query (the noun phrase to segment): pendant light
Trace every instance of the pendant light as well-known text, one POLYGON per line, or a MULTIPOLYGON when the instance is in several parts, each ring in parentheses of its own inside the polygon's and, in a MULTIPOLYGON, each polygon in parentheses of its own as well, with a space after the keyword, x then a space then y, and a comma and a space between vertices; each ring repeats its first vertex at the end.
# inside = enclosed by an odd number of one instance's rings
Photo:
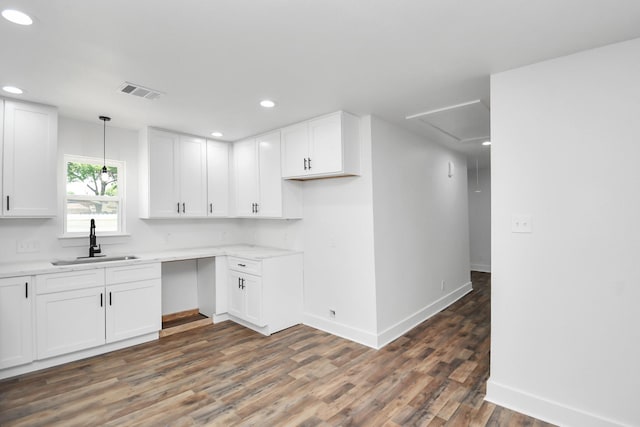
POLYGON ((106 122, 111 120, 111 118, 106 116, 99 116, 99 119, 103 121, 103 166, 101 172, 101 179, 103 183, 109 179, 108 172, 106 165, 106 122))

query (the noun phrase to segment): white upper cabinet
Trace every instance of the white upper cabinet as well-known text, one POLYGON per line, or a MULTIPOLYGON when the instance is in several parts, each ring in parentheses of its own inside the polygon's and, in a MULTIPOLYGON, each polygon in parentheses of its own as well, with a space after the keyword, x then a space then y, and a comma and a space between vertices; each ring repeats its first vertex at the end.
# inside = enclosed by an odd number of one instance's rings
POLYGON ((207 217, 207 147, 205 139, 150 128, 141 131, 140 152, 141 169, 140 178, 140 217, 147 218, 198 217, 207 217))
POLYGON ((207 216, 207 170, 206 139, 181 135, 179 139, 177 156, 179 160, 178 172, 179 174, 179 187, 181 215, 194 217, 202 217, 207 216))
POLYGON ((247 140, 234 143, 233 147, 234 165, 234 175, 235 214, 240 217, 297 218, 301 218, 301 196, 300 187, 294 183, 284 182, 281 177, 280 131, 277 131, 247 140))
POLYGON ((207 181, 208 195, 207 214, 211 217, 225 217, 229 216, 229 144, 224 142, 207 140, 207 181))
POLYGON ((343 112, 338 112, 307 121, 282 129, 282 177, 289 179, 308 179, 356 175, 360 175, 360 153, 359 120, 356 116, 343 112))
POLYGON ((57 149, 57 110, 53 107, 10 100, 0 101, 4 106, 4 110, 0 117, 0 128, 4 129, 0 146, 2 150, 2 215, 22 217, 52 217, 56 215, 57 207, 56 163, 57 149))

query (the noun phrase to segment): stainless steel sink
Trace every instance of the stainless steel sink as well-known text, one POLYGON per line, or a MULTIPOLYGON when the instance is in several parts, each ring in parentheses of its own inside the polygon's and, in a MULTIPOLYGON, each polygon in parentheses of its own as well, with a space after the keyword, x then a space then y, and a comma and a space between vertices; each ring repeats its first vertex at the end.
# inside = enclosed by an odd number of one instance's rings
POLYGON ((86 264, 107 262, 114 261, 120 261, 137 259, 138 257, 130 255, 126 256, 114 256, 92 257, 82 257, 72 260, 57 260, 50 263, 55 266, 75 265, 80 264, 86 264))

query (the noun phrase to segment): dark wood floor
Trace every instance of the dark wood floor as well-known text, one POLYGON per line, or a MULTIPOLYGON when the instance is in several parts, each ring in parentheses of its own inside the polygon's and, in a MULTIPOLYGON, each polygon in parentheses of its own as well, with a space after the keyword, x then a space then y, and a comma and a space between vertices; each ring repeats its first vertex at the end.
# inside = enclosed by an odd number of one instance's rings
POLYGON ((196 425, 316 426, 414 426, 543 426, 547 424, 484 401, 485 383, 489 373, 490 325, 490 275, 473 272, 474 291, 452 306, 379 351, 374 350, 305 326, 297 326, 267 338, 231 322, 204 327, 131 348, 0 382, 0 426, 39 426, 158 425, 185 426, 196 425))

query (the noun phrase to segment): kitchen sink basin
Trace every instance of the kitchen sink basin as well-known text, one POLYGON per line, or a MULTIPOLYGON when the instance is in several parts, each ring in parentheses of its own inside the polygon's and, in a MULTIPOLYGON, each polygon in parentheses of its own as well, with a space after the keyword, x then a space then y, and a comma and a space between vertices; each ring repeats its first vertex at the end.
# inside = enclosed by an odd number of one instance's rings
POLYGON ((87 264, 107 262, 114 261, 120 261, 137 259, 138 257, 130 255, 125 256, 113 256, 91 257, 81 257, 71 260, 57 260, 50 263, 55 266, 61 266, 83 264, 87 264))

